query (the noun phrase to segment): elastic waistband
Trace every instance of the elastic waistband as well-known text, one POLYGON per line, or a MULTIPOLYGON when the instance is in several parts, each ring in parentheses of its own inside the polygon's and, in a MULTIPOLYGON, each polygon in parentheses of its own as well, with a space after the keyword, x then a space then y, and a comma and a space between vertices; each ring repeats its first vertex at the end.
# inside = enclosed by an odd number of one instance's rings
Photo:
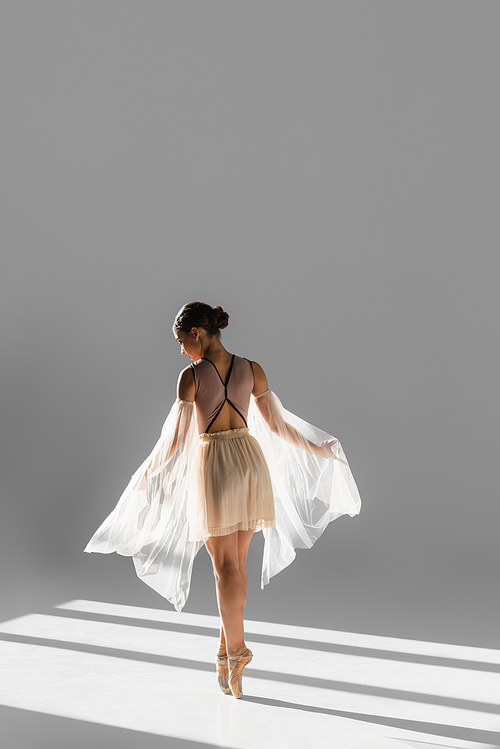
POLYGON ((249 428, 236 428, 238 429, 227 430, 210 433, 203 433, 199 435, 201 441, 206 442, 210 441, 214 439, 224 439, 237 437, 241 437, 245 436, 249 434, 249 428))

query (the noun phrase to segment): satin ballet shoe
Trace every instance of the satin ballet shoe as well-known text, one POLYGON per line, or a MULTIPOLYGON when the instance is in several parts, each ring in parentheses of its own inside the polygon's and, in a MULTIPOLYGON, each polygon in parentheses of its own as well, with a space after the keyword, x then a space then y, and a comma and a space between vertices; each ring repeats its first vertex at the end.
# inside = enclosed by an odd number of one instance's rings
POLYGON ((229 686, 232 693, 235 698, 240 698, 243 693, 242 688, 242 676, 243 670, 248 663, 252 660, 253 654, 251 650, 246 647, 241 653, 232 657, 228 655, 229 669, 229 686))
POLYGON ((231 690, 228 683, 228 677, 229 673, 228 668, 228 659, 227 654, 223 654, 217 653, 216 659, 217 669, 217 677, 219 686, 222 692, 227 695, 231 695, 231 690))

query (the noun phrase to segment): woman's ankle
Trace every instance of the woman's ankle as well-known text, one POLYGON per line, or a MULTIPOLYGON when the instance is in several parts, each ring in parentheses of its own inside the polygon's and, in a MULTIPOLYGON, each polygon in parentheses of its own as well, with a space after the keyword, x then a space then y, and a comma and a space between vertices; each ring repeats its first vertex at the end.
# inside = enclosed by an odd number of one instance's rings
POLYGON ((244 643, 234 651, 229 651, 228 649, 228 657, 232 657, 233 658, 237 657, 241 655, 245 652, 247 648, 245 643, 244 643))

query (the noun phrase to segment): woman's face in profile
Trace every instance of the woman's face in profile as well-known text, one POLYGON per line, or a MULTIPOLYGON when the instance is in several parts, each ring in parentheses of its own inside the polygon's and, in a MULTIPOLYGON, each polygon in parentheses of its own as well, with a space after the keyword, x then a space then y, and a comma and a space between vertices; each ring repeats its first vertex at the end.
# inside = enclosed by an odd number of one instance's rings
POLYGON ((198 329, 194 328, 188 333, 180 331, 176 333, 175 331, 173 332, 175 339, 180 345, 181 354, 187 356, 190 360, 197 361, 201 358, 201 345, 200 343, 198 329))

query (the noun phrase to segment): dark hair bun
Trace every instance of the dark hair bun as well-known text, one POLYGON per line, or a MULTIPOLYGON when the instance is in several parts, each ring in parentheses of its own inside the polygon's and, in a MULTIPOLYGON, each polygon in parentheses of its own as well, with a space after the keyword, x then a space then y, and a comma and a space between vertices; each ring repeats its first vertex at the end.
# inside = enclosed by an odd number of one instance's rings
POLYGON ((173 326, 173 330, 178 331, 188 332, 194 327, 200 327, 205 329, 211 336, 216 334, 220 339, 220 329, 227 327, 229 318, 228 313, 224 311, 222 307, 218 306, 214 308, 203 302, 188 302, 177 314, 173 326))
POLYGON ((229 316, 227 312, 225 312, 221 306, 216 306, 213 308, 214 314, 214 324, 217 328, 222 329, 228 326, 229 316))

